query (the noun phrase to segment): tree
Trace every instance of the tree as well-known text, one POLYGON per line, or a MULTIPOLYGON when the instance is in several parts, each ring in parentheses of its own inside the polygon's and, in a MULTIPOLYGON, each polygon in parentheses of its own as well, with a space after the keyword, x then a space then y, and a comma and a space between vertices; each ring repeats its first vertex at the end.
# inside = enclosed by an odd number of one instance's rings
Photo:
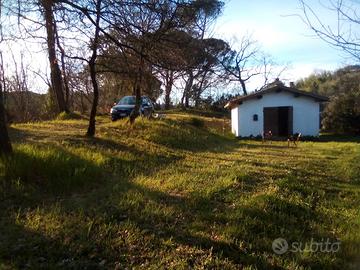
POLYGON ((50 72, 52 88, 55 94, 59 111, 60 112, 69 112, 69 110, 65 99, 64 92, 64 84, 62 74, 58 62, 56 50, 56 42, 57 38, 56 23, 54 17, 54 6, 55 2, 52 0, 41 0, 39 3, 42 9, 43 15, 45 22, 46 31, 47 35, 47 45, 48 55, 50 66, 50 72))
MULTIPOLYGON (((6 1, 6 8, 8 17, 16 16, 18 22, 17 29, 12 29, 14 32, 12 36, 14 40, 22 40, 20 41, 30 40, 38 42, 44 40, 45 40, 49 63, 51 88, 54 94, 52 95, 57 106, 58 112, 69 112, 69 106, 68 102, 69 98, 69 90, 66 78, 65 69, 65 53, 64 49, 61 45, 58 27, 58 20, 56 14, 61 9, 60 2, 56 0, 30 0, 28 1, 6 1), (61 68, 60 67, 58 58, 60 58, 61 68), (45 30, 45 37, 44 35, 43 30, 45 30)), ((13 23, 9 23, 11 29, 13 23)))
POLYGON ((184 107, 189 107, 189 101, 192 96, 196 107, 199 103, 200 97, 202 93, 206 88, 206 83, 211 81, 210 77, 217 74, 211 71, 213 67, 218 64, 211 53, 216 46, 214 46, 218 40, 210 38, 206 39, 205 37, 207 33, 211 28, 222 11, 224 6, 224 2, 216 0, 196 0, 193 4, 197 11, 196 14, 195 19, 186 32, 193 37, 193 41, 189 44, 190 46, 185 54, 185 58, 188 65, 184 75, 185 85, 182 100, 181 102, 184 107), (214 40, 216 42, 210 42, 214 40))
POLYGON ((337 133, 342 133, 356 135, 360 135, 360 89, 358 85, 356 88, 348 89, 344 92, 338 95, 332 97, 329 103, 326 107, 324 113, 324 117, 322 123, 325 130, 331 131, 337 133))
POLYGON ((247 83, 255 77, 262 76, 263 78, 263 84, 259 89, 266 87, 270 81, 276 78, 279 78, 282 73, 287 69, 287 66, 280 68, 278 64, 267 54, 262 51, 257 41, 253 40, 250 35, 244 35, 240 41, 235 40, 232 45, 228 45, 228 49, 219 55, 219 61, 223 68, 220 72, 223 72, 222 77, 230 83, 236 83, 240 84, 241 90, 243 95, 248 95, 247 83))
POLYGON ((8 121, 25 122, 38 119, 41 117, 43 110, 42 102, 43 100, 42 95, 31 92, 29 88, 29 83, 30 79, 29 72, 30 69, 29 64, 26 64, 24 58, 24 53, 22 50, 20 53, 20 59, 16 59, 15 55, 13 53, 9 47, 9 50, 13 60, 12 65, 13 68, 12 73, 7 76, 4 76, 4 84, 3 88, 6 89, 6 96, 5 107, 8 121))
POLYGON ((325 71, 320 73, 311 74, 309 77, 299 80, 296 84, 299 88, 327 96, 331 99, 326 105, 323 114, 323 119, 322 123, 325 130, 337 133, 344 133, 359 134, 360 130, 360 67, 356 65, 354 66, 347 66, 332 72, 325 71))
POLYGON ((191 99, 196 106, 203 92, 207 89, 215 85, 215 83, 221 81, 216 71, 221 66, 218 60, 218 56, 227 50, 227 43, 220 39, 210 38, 200 38, 194 37, 183 31, 171 32, 171 39, 174 44, 165 43, 158 45, 162 47, 156 49, 165 53, 157 58, 162 60, 165 67, 170 67, 159 71, 165 83, 165 107, 168 108, 170 101, 170 95, 172 86, 177 78, 182 78, 184 86, 181 104, 185 107, 189 107, 191 99))
MULTIPOLYGON (((180 78, 186 78, 186 74, 188 74, 189 70, 193 70, 197 65, 198 49, 195 45, 196 38, 192 37, 189 33, 178 29, 172 29, 166 32, 161 41, 156 44, 152 49, 152 56, 157 59, 157 65, 155 66, 158 76, 164 84, 165 92, 164 90, 165 104, 165 108, 169 109, 171 101, 171 95, 173 87, 180 78)), ((186 88, 183 93, 187 93, 186 88)), ((192 84, 188 87, 191 88, 192 84)))
POLYGON ((325 18, 320 17, 320 12, 315 10, 310 2, 305 0, 299 0, 302 8, 303 14, 302 18, 306 25, 308 25, 315 33, 319 38, 331 45, 341 49, 358 61, 360 60, 360 42, 358 29, 360 25, 360 14, 359 16, 360 6, 358 2, 349 0, 328 0, 326 4, 322 2, 322 6, 331 14, 327 14, 327 18, 337 18, 337 22, 335 24, 327 23, 325 18))
POLYGON ((296 87, 307 91, 330 97, 335 96, 352 90, 350 89, 356 89, 357 86, 360 85, 360 67, 355 65, 344 67, 332 72, 328 71, 316 72, 310 75, 306 78, 301 79, 296 82, 296 87))
POLYGON ((191 96, 194 102, 195 107, 198 107, 200 103, 202 94, 208 89, 217 85, 218 85, 224 81, 220 74, 219 69, 222 69, 222 65, 219 61, 220 55, 226 54, 229 50, 228 44, 224 41, 220 39, 209 38, 207 39, 202 39, 198 41, 200 47, 197 58, 199 59, 199 66, 196 74, 194 77, 194 81, 193 86, 191 90, 191 96))
POLYGON ((318 72, 311 74, 306 78, 301 79, 296 82, 296 87, 300 89, 326 96, 331 96, 337 92, 338 90, 336 85, 338 84, 337 79, 332 72, 326 71, 322 71, 324 72, 318 72))
MULTIPOLYGON (((126 74, 122 74, 121 83, 126 87, 132 87, 131 91, 136 97, 136 106, 130 118, 131 124, 139 114, 141 95, 145 94, 156 100, 161 93, 159 75, 161 68, 168 76, 166 92, 170 103, 171 86, 179 73, 188 70, 189 63, 182 58, 181 47, 187 47, 186 42, 196 39, 204 39, 205 30, 210 21, 218 15, 222 7, 223 3, 217 0, 196 0, 126 1, 102 0, 102 6, 98 11, 96 5, 99 1, 91 0, 31 0, 27 2, 21 1, 14 2, 8 1, 9 11, 17 15, 19 20, 26 20, 22 27, 26 30, 26 38, 39 39, 45 39, 50 65, 51 96, 55 97, 60 111, 70 111, 69 101, 77 88, 73 83, 73 79, 69 75, 80 74, 78 70, 69 70, 71 61, 85 60, 88 64, 88 74, 83 81, 87 87, 90 78, 94 88, 92 92, 88 91, 85 95, 75 95, 81 99, 80 106, 84 108, 83 97, 93 99, 90 116, 88 136, 95 132, 95 118, 101 89, 106 76, 102 76, 100 62, 106 62, 103 52, 112 47, 117 49, 116 54, 120 56, 126 74), (187 37, 179 43, 177 42, 186 35, 187 37), (34 28, 34 32, 27 30, 34 28), (89 37, 90 42, 84 40, 89 37), (174 39, 176 35, 180 37, 174 39), (76 37, 76 42, 72 41, 76 37)), ((209 67, 201 78, 195 79, 196 87, 191 83, 186 95, 187 101, 191 98, 197 99, 208 84, 211 73, 209 67), (196 94, 189 93, 196 88, 196 94)), ((119 70, 114 69, 107 72, 118 74, 119 70)), ((19 35, 19 39, 24 37, 19 35)))
POLYGON ((170 109, 170 105, 171 101, 170 97, 172 90, 172 89, 174 82, 174 71, 172 70, 165 70, 164 80, 165 84, 165 108, 166 110, 170 109))
MULTIPOLYGON (((99 55, 97 63, 98 68, 98 72, 100 75, 100 81, 102 85, 102 95, 105 95, 112 100, 116 99, 124 95, 132 95, 134 92, 136 82, 137 84, 138 76, 139 60, 138 55, 132 53, 132 51, 128 49, 124 49, 120 48, 104 37, 100 41, 99 55)), ((161 83, 157 77, 160 68, 156 68, 150 61, 145 61, 142 69, 143 79, 141 85, 142 93, 146 95, 155 102, 162 93, 161 88, 161 83)))
POLYGON ((90 59, 88 63, 89 67, 89 71, 93 88, 93 99, 91 111, 89 121, 88 129, 86 135, 91 137, 95 135, 96 121, 96 115, 98 103, 99 95, 99 88, 96 76, 97 72, 96 71, 96 65, 97 53, 99 44, 100 26, 100 18, 101 6, 102 0, 96 0, 96 8, 95 29, 94 38, 91 45, 92 54, 90 59))
POLYGON ((7 155, 11 153, 12 152, 12 148, 9 137, 6 122, 5 112, 4 103, 3 86, 1 82, 0 85, 0 156, 3 155, 7 155))
POLYGON ((261 74, 260 68, 256 62, 257 61, 256 57, 259 52, 259 48, 256 41, 254 41, 248 36, 244 36, 238 44, 237 50, 229 50, 227 54, 225 54, 221 60, 221 62, 224 68, 226 76, 232 81, 236 81, 240 83, 243 94, 247 95, 246 83, 253 77, 261 74))
MULTIPOLYGON (((192 1, 168 1, 170 0, 144 2, 140 1, 121 1, 105 0, 101 14, 102 24, 99 28, 100 33, 123 52, 127 50, 136 66, 134 74, 134 87, 133 92, 136 97, 136 104, 134 109, 130 116, 130 123, 134 122, 139 113, 141 98, 141 94, 144 90, 145 70, 153 64, 159 65, 158 61, 152 54, 154 46, 162 40, 171 29, 180 29, 186 27, 189 23, 193 21, 194 9, 192 1)), ((82 13, 92 24, 96 23, 91 16, 94 12, 84 1, 74 2, 75 1, 62 0, 61 2, 82 13)))
MULTIPOLYGON (((7 156, 8 155, 12 152, 12 148, 10 140, 8 133, 5 114, 4 101, 4 96, 3 87, 4 77, 3 70, 4 72, 2 57, 2 51, 0 51, 1 58, 0 67, 0 153, 1 157, 3 155, 7 156)), ((0 44, 2 43, 3 39, 3 35, 1 25, 0 27, 0 44)), ((2 1, 0 1, 0 18, 1 20, 2 8, 2 1)))

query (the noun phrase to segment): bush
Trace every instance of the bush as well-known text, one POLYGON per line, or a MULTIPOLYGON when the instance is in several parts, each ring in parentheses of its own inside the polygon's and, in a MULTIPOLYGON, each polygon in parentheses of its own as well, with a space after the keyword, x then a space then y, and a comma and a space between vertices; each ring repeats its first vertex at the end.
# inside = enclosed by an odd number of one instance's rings
POLYGON ((200 128, 204 127, 205 123, 204 120, 201 119, 196 117, 191 117, 189 121, 190 124, 196 127, 200 128))
POLYGON ((78 114, 73 112, 62 112, 55 118, 58 120, 77 120, 82 118, 81 115, 78 114))
POLYGON ((331 99, 324 112, 324 117, 322 123, 325 130, 340 134, 360 134, 360 89, 356 88, 357 89, 353 88, 344 93, 339 94, 331 99))

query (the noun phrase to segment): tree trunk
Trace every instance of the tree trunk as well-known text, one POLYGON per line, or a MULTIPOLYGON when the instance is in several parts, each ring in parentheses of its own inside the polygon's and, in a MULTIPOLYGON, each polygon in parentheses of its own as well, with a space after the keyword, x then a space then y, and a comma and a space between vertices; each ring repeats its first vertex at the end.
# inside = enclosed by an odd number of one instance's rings
POLYGON ((197 108, 199 107, 200 103, 200 91, 198 91, 195 96, 194 103, 194 107, 197 108))
POLYGON ((96 72, 95 61, 90 61, 89 64, 90 75, 93 87, 93 99, 92 106, 90 114, 88 129, 86 135, 91 137, 95 135, 96 127, 96 117, 98 102, 99 96, 99 92, 98 85, 96 77, 96 72))
POLYGON ((174 76, 173 71, 168 71, 167 70, 166 75, 165 96, 165 108, 166 110, 170 109, 170 105, 171 99, 170 101, 170 96, 172 89, 174 78, 174 76))
POLYGON ((140 56, 140 65, 139 63, 137 78, 134 87, 134 94, 136 98, 135 105, 135 106, 129 117, 129 121, 131 125, 134 124, 135 120, 139 115, 141 103, 141 88, 142 82, 143 72, 142 68, 144 64, 144 60, 143 56, 140 56))
MULTIPOLYGON (((136 118, 139 116, 140 107, 141 103, 141 90, 140 83, 137 82, 135 85, 134 90, 136 99, 135 104, 135 106, 129 117, 129 121, 131 125, 135 123, 136 118)), ((143 75, 139 75, 140 78, 143 75)), ((141 79, 140 80, 141 82, 141 79)))
POLYGON ((56 22, 54 22, 54 26, 56 37, 56 39, 57 45, 60 51, 61 67, 63 78, 63 82, 65 93, 65 102, 68 109, 70 108, 70 91, 68 78, 66 73, 65 56, 65 51, 61 45, 60 42, 57 29, 56 22))
POLYGON ((184 88, 183 94, 181 100, 181 106, 184 107, 185 99, 185 94, 186 96, 185 90, 184 88))
POLYGON ((44 15, 46 27, 47 37, 47 43, 48 55, 50 66, 50 74, 52 87, 54 91, 56 97, 56 101, 58 106, 59 112, 69 112, 67 105, 65 101, 63 87, 63 83, 61 71, 59 67, 57 58, 56 53, 56 41, 55 24, 53 10, 53 0, 42 0, 41 4, 43 8, 44 15))
POLYGON ((191 91, 193 84, 194 78, 193 71, 191 70, 189 71, 188 72, 188 79, 185 86, 184 93, 184 97, 183 95, 184 100, 183 104, 185 108, 189 108, 189 102, 191 91))
POLYGON ((4 103, 4 97, 3 92, 2 85, 0 82, 0 156, 4 155, 5 156, 6 156, 12 153, 12 148, 10 140, 8 133, 6 122, 5 112, 4 103))
POLYGON ((84 103, 84 99, 83 94, 84 96, 83 92, 80 92, 80 103, 81 109, 80 107, 81 113, 82 114, 84 114, 86 110, 85 104, 84 103))
POLYGON ((196 90, 194 94, 195 108, 198 108, 201 100, 201 94, 203 93, 204 89, 203 89, 206 78, 206 77, 208 73, 206 70, 202 75, 202 76, 201 80, 199 84, 197 84, 196 90))
POLYGON ((101 0, 98 0, 96 6, 97 13, 95 31, 94 37, 93 44, 91 44, 92 50, 92 54, 91 58, 89 62, 89 67, 90 75, 93 87, 93 99, 92 106, 90 114, 89 124, 88 129, 86 135, 92 137, 95 135, 96 129, 96 116, 99 97, 99 90, 97 81, 96 76, 96 64, 98 44, 100 27, 99 22, 100 24, 100 14, 101 0))
POLYGON ((241 79, 239 80, 241 85, 242 89, 244 95, 247 95, 246 85, 244 81, 244 80, 241 79))

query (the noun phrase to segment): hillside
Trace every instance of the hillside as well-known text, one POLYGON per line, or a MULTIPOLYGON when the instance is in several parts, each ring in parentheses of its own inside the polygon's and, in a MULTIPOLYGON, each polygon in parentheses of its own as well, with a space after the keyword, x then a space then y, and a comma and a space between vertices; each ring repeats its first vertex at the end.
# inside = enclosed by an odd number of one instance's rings
POLYGON ((172 113, 166 119, 154 121, 140 120, 130 129, 124 120, 112 123, 107 117, 99 117, 97 139, 83 137, 87 122, 83 120, 52 121, 11 125, 11 136, 15 144, 15 156, 6 163, 0 163, 1 192, 0 197, 0 269, 214 269, 352 269, 358 269, 360 248, 360 181, 360 144, 351 141, 303 142, 296 148, 288 148, 285 142, 262 143, 254 140, 237 140, 227 133, 229 120, 172 113), (279 237, 286 239, 289 244, 296 242, 305 244, 326 239, 342 242, 340 250, 334 253, 314 252, 288 252, 282 255, 274 254, 272 242, 279 237))
POLYGON ((313 92, 326 96, 330 97, 338 95, 345 92, 353 91, 358 88, 360 80, 360 66, 356 65, 350 65, 336 70, 332 72, 326 71, 311 74, 307 77, 299 80, 296 84, 297 87, 306 91, 313 92))

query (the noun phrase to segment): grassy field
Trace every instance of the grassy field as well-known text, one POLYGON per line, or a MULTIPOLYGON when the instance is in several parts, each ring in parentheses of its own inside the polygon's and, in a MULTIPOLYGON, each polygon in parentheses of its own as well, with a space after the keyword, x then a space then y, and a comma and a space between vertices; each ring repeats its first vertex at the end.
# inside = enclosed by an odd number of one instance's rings
POLYGON ((16 154, 9 160, 0 162, 0 269, 237 269, 360 269, 360 144, 349 140, 320 142, 303 142, 296 148, 288 148, 284 142, 263 143, 253 140, 237 140, 227 133, 228 124, 225 120, 198 116, 172 114, 165 119, 156 121, 140 120, 130 129, 123 120, 113 123, 105 117, 98 118, 98 137, 92 140, 83 136, 87 124, 85 120, 65 120, 13 125, 10 130, 16 154), (327 241, 341 243, 338 252, 313 251, 311 244, 327 241), (276 254, 271 246, 276 238, 284 238, 290 246, 288 251, 281 255, 276 254), (303 247, 296 252, 290 250, 295 242, 303 247))

